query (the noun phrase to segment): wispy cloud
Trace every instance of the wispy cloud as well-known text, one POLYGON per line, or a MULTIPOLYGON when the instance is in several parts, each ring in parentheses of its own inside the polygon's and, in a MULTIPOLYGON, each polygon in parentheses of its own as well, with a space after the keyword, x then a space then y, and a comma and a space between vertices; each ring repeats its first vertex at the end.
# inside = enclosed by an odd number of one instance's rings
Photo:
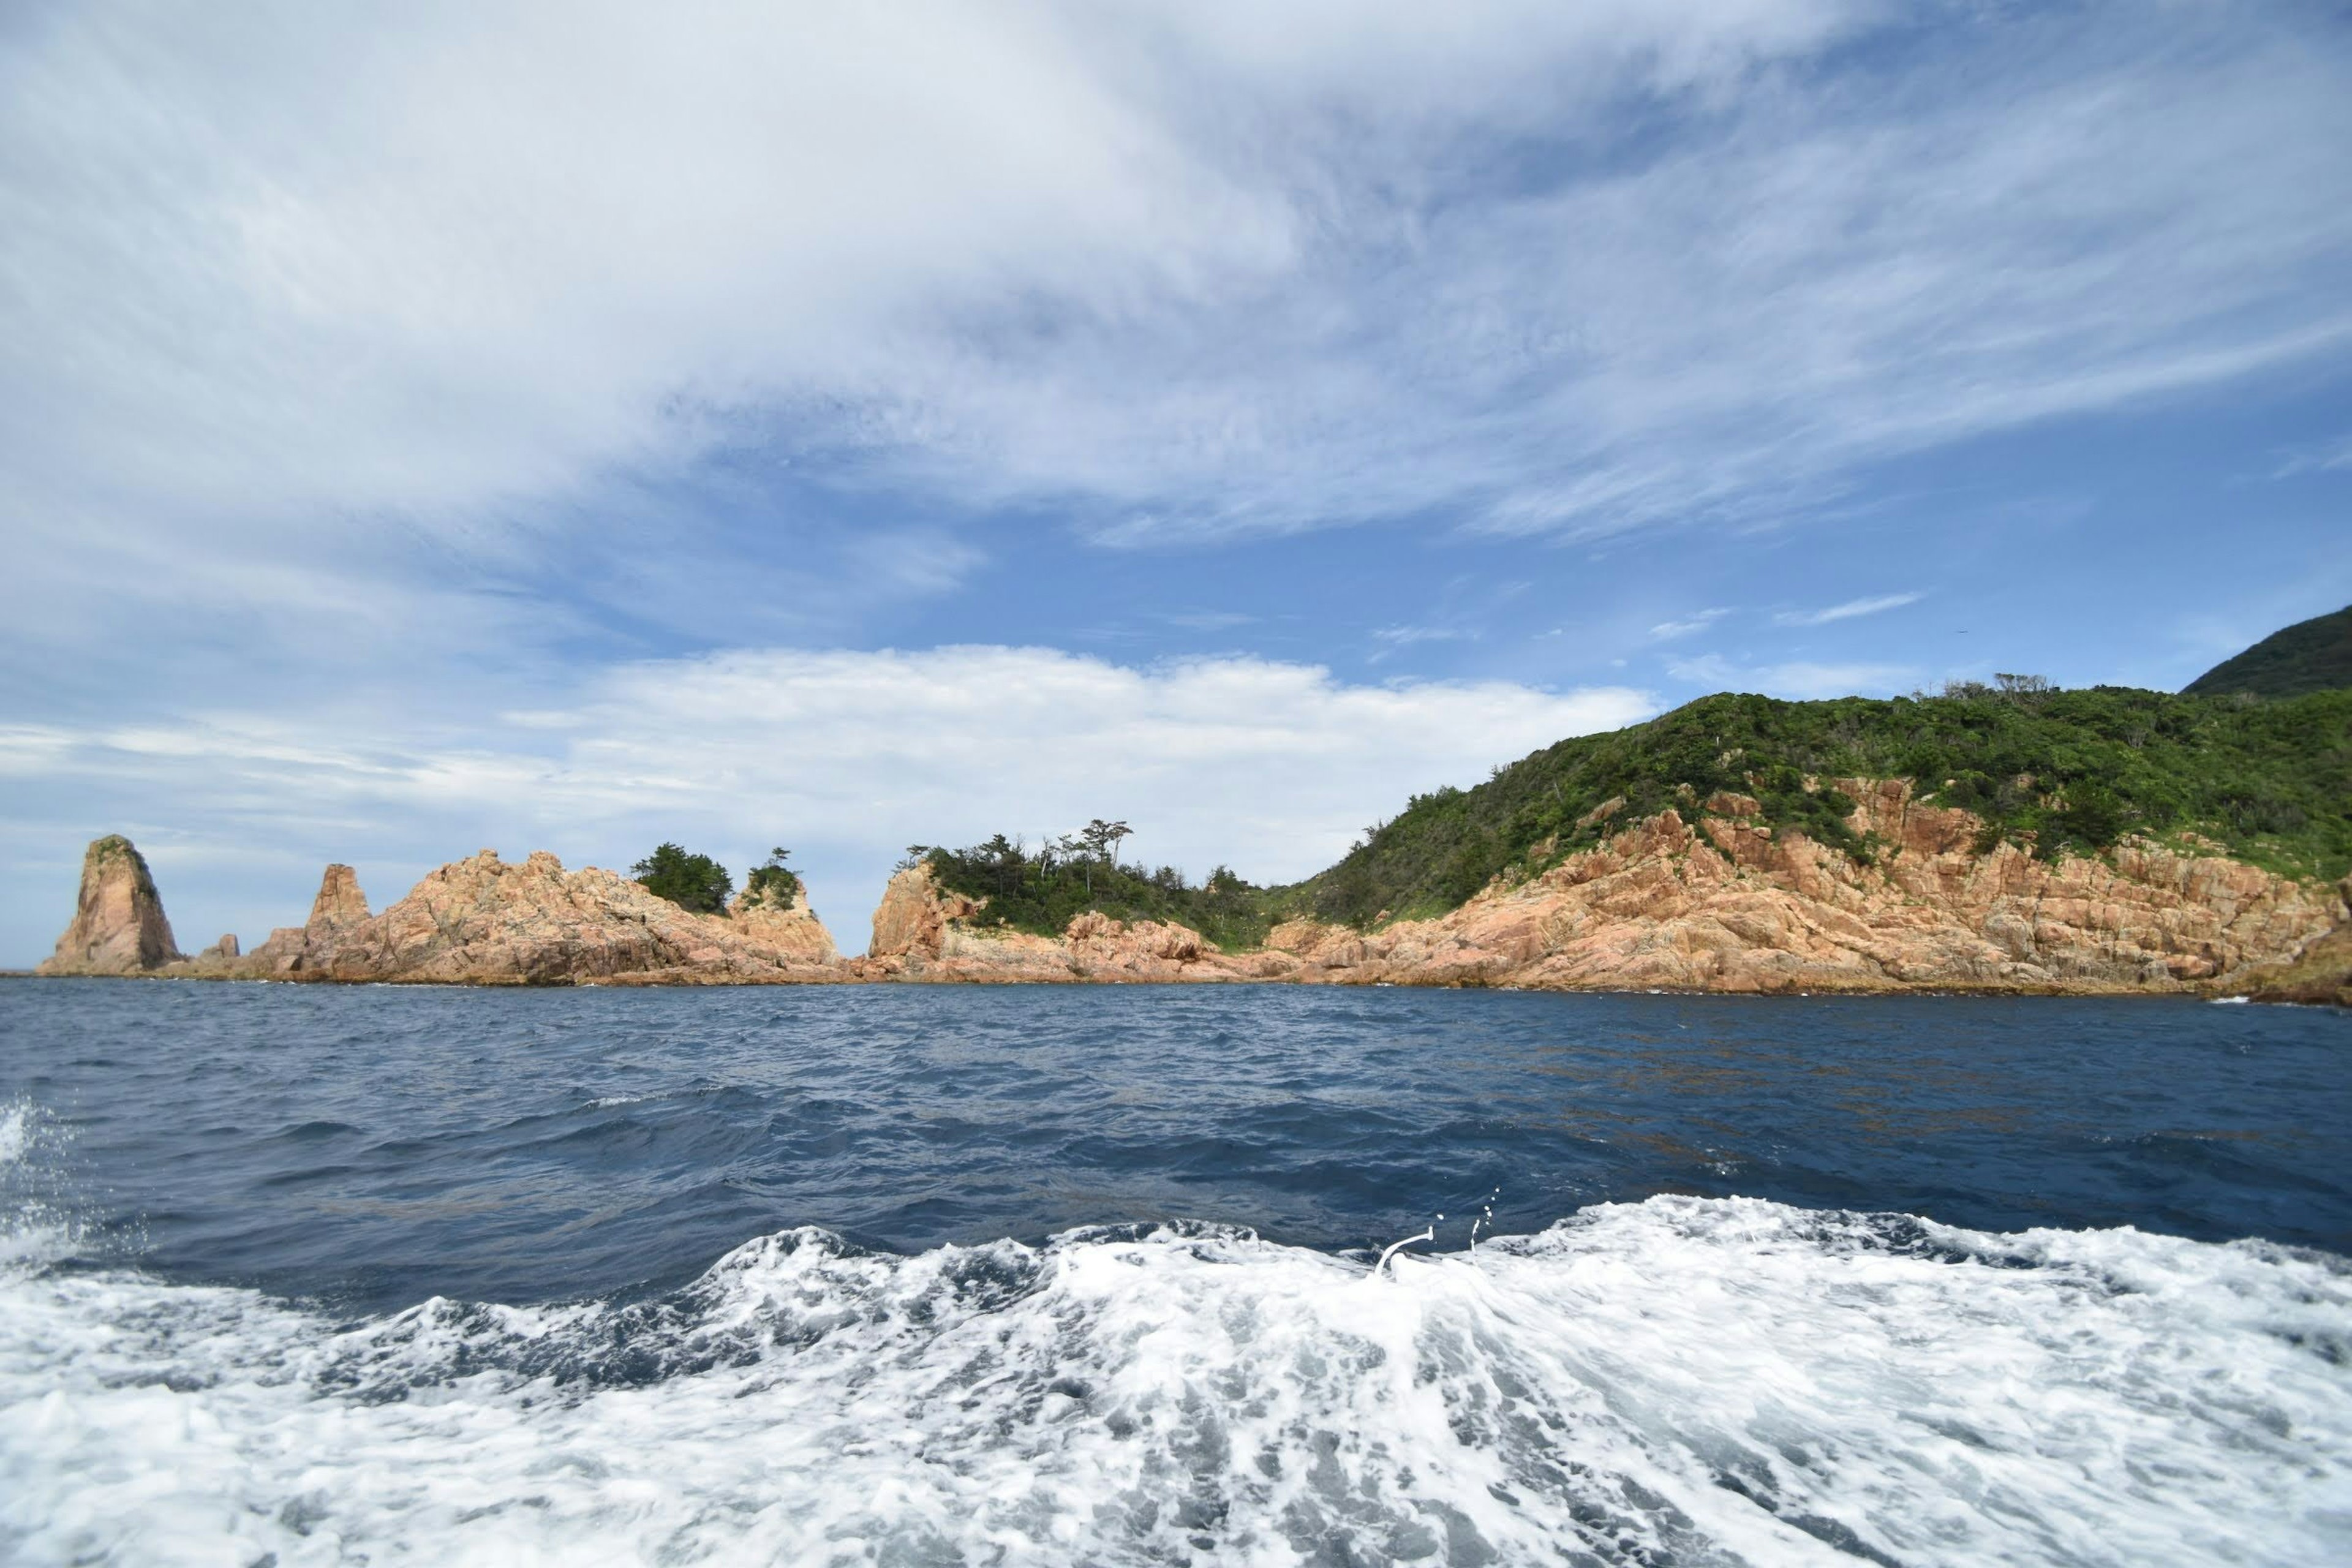
POLYGON ((2352 469, 2352 433, 2332 441, 2288 454, 2273 471, 2273 479, 2285 479, 2311 473, 2352 469))
MULTIPOLYGON (((1 39, 0 188, 15 287, 0 295, 0 504, 20 525, 0 610, 101 641, 174 594, 216 616, 246 609, 217 573, 131 572, 153 562, 349 561, 362 584, 559 562, 602 530, 614 475, 665 480, 742 452, 846 489, 921 496, 940 527, 998 507, 1044 508, 1107 542, 1153 542, 1371 522, 1574 536, 1781 514, 1838 490, 1860 464, 2048 416, 2205 386, 2352 344, 2342 285, 2351 218, 2352 44, 2305 11, 1956 8, 1899 49, 1843 50, 1885 13, 1840 0, 1645 5, 1402 5, 1183 7, 1151 16, 1044 4, 982 16, 946 4, 889 16, 809 4, 699 24, 688 13, 520 5, 405 12, 357 47, 331 7, 123 26, 68 11, 1 39)), ((785 524, 707 544, 693 565, 716 580, 801 542, 785 524)))
POLYGON ((1649 635, 1653 639, 1668 640, 1683 637, 1706 629, 1730 613, 1729 608, 1717 607, 1701 610, 1686 617, 1656 624, 1650 628, 1649 635))
POLYGON ((1788 626, 1814 626, 1886 612, 1919 602, 1925 595, 1916 591, 1853 599, 1819 610, 1780 612, 1773 616, 1774 624, 1788 626))
POLYGON ((1227 658, 1139 668, 1036 647, 967 647, 922 653, 757 650, 625 666, 593 678, 562 707, 461 735, 345 710, 218 709, 203 717, 133 728, 24 728, 0 732, 0 771, 11 779, 9 903, 0 912, 9 961, 38 957, 69 912, 79 843, 101 831, 129 827, 155 863, 173 912, 194 929, 259 928, 298 919, 320 862, 354 860, 379 898, 395 894, 429 865, 492 843, 511 853, 548 847, 572 863, 625 864, 663 837, 746 865, 777 841, 792 845, 838 936, 855 947, 892 860, 908 841, 974 842, 997 830, 1047 834, 1108 813, 1137 823, 1134 853, 1201 874, 1223 860, 1257 879, 1293 879, 1335 859, 1363 823, 1392 814, 1412 792, 1478 780, 1491 765, 1570 735, 1633 722, 1655 710, 1646 694, 1619 687, 1549 691, 1508 681, 1346 683, 1318 666, 1227 658), (210 850, 266 840, 282 882, 272 904, 232 903, 202 869, 210 850))

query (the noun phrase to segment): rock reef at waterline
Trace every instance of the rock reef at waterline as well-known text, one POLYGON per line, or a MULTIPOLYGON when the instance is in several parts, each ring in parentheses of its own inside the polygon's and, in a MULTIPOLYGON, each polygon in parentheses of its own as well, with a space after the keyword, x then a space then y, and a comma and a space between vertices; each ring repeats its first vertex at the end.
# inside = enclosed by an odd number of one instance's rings
POLYGON ((1718 793, 1697 827, 1669 808, 1520 885, 1496 884, 1439 920, 1401 921, 1367 932, 1297 921, 1276 928, 1268 944, 1300 961, 1294 979, 1354 983, 1505 984, 1549 989, 1660 988, 1727 992, 1974 990, 2049 993, 2231 992, 2245 989, 2263 966, 2287 963, 2347 920, 2347 888, 2296 881, 2224 857, 2181 855, 2147 840, 2126 840, 2106 856, 2045 862, 2006 842, 1979 853, 1982 820, 1968 811, 1919 805, 1907 781, 1844 779, 1832 784, 1857 804, 1849 824, 1883 846, 1868 865, 1791 830, 1766 827, 1756 800, 1718 793))
POLYGON ((1921 804, 1904 780, 1831 780, 1855 805, 1849 825, 1879 847, 1867 864, 1764 818, 1755 799, 1718 792, 1693 823, 1674 808, 1653 815, 1526 880, 1499 879, 1442 918, 1386 922, 1367 930, 1295 919, 1275 926, 1264 949, 1226 952, 1185 925, 1085 911, 1050 936, 992 923, 984 900, 941 888, 928 864, 895 875, 875 913, 868 954, 844 960, 801 890, 778 902, 740 896, 725 916, 691 913, 608 869, 568 870, 544 851, 509 864, 488 850, 436 869, 383 912, 373 914, 350 867, 328 867, 309 919, 242 954, 230 935, 192 960, 179 955, 152 877, 129 840, 110 836, 89 847, 76 914, 41 973, 327 982, 549 985, 875 983, 1285 983, 1775 993, 1791 991, 2248 994, 2280 1000, 2352 1003, 2352 885, 2297 880, 2228 858, 2127 838, 2102 856, 2042 860, 2007 842, 1981 850, 1983 822, 1971 812, 1921 804))
POLYGON ((925 866, 894 877, 877 916, 864 978, 976 982, 1278 981, 1305 984, 1504 986, 1559 990, 1659 989, 1738 993, 1991 991, 2055 994, 2240 994, 2267 985, 2318 999, 2319 968, 2294 968, 2298 957, 2344 937, 2350 888, 2296 881, 2224 857, 2182 855, 2148 841, 2126 841, 2107 856, 2046 862, 2007 842, 1979 853, 1982 821, 1970 812, 1919 805, 1906 780, 1830 781, 1856 804, 1850 826, 1882 847, 1868 865, 1790 829, 1769 828, 1755 799, 1718 793, 1696 827, 1669 808, 1523 882, 1497 882, 1444 916, 1359 929, 1297 919, 1275 926, 1263 951, 1225 954, 1185 927, 1082 914, 1057 938, 986 926, 984 901, 939 889, 925 866))
POLYGON ((436 869, 382 913, 372 913, 352 867, 329 865, 305 924, 278 929, 248 953, 229 935, 191 960, 177 953, 147 868, 126 840, 112 837, 92 844, 86 858, 80 905, 54 957, 37 973, 314 982, 498 984, 821 983, 845 979, 832 938, 801 894, 780 903, 746 895, 724 916, 688 912, 617 873, 593 867, 571 872, 545 851, 509 865, 490 849, 436 869))

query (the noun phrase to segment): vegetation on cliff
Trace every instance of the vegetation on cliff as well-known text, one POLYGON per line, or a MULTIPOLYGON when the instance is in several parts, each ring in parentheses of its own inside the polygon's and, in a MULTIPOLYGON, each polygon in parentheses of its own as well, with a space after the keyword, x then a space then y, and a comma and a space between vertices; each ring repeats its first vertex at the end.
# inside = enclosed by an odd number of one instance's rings
POLYGON ((689 853, 675 843, 664 842, 646 858, 632 867, 632 876, 650 892, 688 911, 706 914, 723 913, 733 885, 731 875, 719 863, 708 856, 689 853))
POLYGON ((779 846, 772 849, 769 860, 747 873, 744 890, 744 902, 749 905, 771 905, 779 909, 790 906, 800 894, 802 885, 798 875, 786 866, 790 851, 779 846))
POLYGON ((2104 850, 2128 832, 2178 839, 2194 834, 2238 858, 2294 877, 2341 877, 2352 864, 2352 691, 2329 691, 2282 701, 2173 695, 2120 688, 2059 690, 2012 677, 2001 688, 1956 687, 1941 697, 1791 702, 1753 695, 1714 695, 1625 731, 1564 741, 1496 771, 1485 784, 1415 796, 1402 816, 1377 826, 1337 865, 1267 902, 1348 923, 1440 913, 1459 906, 1500 873, 1534 873, 1630 823, 1670 806, 1696 820, 1718 790, 1758 799, 1765 820, 1867 860, 1877 849, 1846 825, 1853 803, 1820 781, 1840 777, 1906 777, 1936 805, 1964 807, 1987 818, 1984 850, 2007 838, 2046 858, 2104 850))
POLYGON ((2291 698, 2322 690, 2352 688, 2352 605, 2341 610, 2284 628, 2205 673, 2184 689, 2184 694, 2203 696, 2242 691, 2271 698, 2291 698))
POLYGON ((908 863, 927 862, 939 887, 986 903, 967 923, 978 929, 1004 928, 1058 937, 1077 914, 1092 910, 1118 920, 1181 923, 1229 951, 1262 945, 1271 924, 1266 894, 1220 866, 1196 887, 1175 868, 1120 865, 1108 850, 1124 833, 1125 824, 1097 825, 1122 830, 1107 839, 1098 834, 1031 847, 1001 833, 983 843, 960 849, 916 845, 908 863))

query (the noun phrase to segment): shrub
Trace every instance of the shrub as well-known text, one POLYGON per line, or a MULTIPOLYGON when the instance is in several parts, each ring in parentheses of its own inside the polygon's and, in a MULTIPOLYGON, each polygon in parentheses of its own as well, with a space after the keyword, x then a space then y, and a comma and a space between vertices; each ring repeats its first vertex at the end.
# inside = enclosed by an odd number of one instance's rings
POLYGON ((781 847, 772 849, 768 861, 748 872, 745 883, 745 902, 751 905, 772 904, 779 908, 789 906, 799 895, 802 884, 799 877, 785 865, 790 851, 781 847))
POLYGON ((733 885, 731 877, 720 864, 706 856, 691 854, 676 844, 665 842, 632 868, 632 875, 652 893, 694 913, 723 913, 733 885))
POLYGON ((1019 839, 1001 833, 968 847, 917 847, 939 886, 987 902, 972 923, 982 928, 1004 927, 1043 935, 1059 935, 1077 914, 1092 910, 1116 919, 1182 923, 1224 949, 1260 946, 1271 924, 1265 894, 1221 865, 1197 888, 1174 868, 1118 864, 1110 853, 1126 825, 1097 821, 1078 836, 1042 843, 1033 850, 1019 839))

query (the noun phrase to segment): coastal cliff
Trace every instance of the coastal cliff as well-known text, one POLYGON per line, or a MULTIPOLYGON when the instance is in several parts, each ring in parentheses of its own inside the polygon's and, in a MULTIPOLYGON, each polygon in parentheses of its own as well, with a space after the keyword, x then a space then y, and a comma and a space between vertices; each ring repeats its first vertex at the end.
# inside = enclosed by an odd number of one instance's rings
POLYGON ((554 855, 536 851, 515 866, 488 849, 431 872, 403 899, 372 917, 348 867, 329 867, 309 923, 282 930, 232 967, 242 975, 302 981, 444 983, 492 984, 789 983, 837 979, 832 939, 799 894, 784 907, 758 907, 740 921, 687 911, 616 873, 592 867, 567 873, 554 855))
POLYGON ((1141 983, 1213 982, 1263 977, 1261 961, 1223 955, 1195 930, 1171 922, 1118 920, 1092 910, 1072 919, 1058 937, 980 924, 989 901, 940 888, 929 864, 902 869, 893 877, 876 912, 866 957, 852 963, 859 979, 982 983, 1141 983))
POLYGON ((2346 889, 2290 879, 2222 856, 2185 854, 2147 839, 2126 840, 2106 855, 2041 859, 2007 841, 1982 849, 1987 823, 1971 811, 1921 804, 1906 779, 1822 781, 1855 806, 1843 826, 1877 850, 1863 860, 1789 826, 1769 825, 1756 798, 1718 791, 1687 819, 1673 807, 1626 826, 1603 842, 1524 880, 1500 879, 1444 916, 1354 926, 1296 917, 1275 926, 1262 951, 1226 952, 1185 926, 1082 912, 1057 937, 984 924, 988 900, 940 889, 929 864, 898 872, 877 910, 869 955, 856 967, 864 979, 994 983, 1275 981, 1310 984, 1503 986, 1566 990, 1650 988, 1724 992, 1972 990, 2054 994, 2226 994, 2317 983, 2293 964, 2347 920, 2346 889))
POLYGON ((2221 856, 2186 856, 2146 839, 2120 843, 2109 856, 2040 860, 2011 843, 1979 849, 1986 826, 1974 813, 1919 804, 1908 780, 1831 780, 1856 806, 1846 826, 1881 847, 1866 863, 1790 828, 1768 826, 1754 798, 1719 792, 1696 826, 1670 807, 1520 883, 1498 881, 1440 919, 1396 921, 1366 931, 1304 919, 1276 926, 1268 945, 1297 961, 1284 979, 1341 984, 1497 984, 1549 989, 1664 988, 1743 992, 1960 989, 2055 993, 2224 992, 2246 988, 2263 966, 2287 964, 2347 919, 2345 889, 2291 879, 2221 856))
POLYGON ((41 973, 363 983, 696 984, 866 982, 1105 984, 1261 981, 1582 990, 1648 988, 1726 992, 1971 990, 2055 994, 2252 994, 2266 1000, 2352 1003, 2352 885, 2299 881, 2232 858, 2128 838, 2106 855, 2043 860, 2005 841, 1984 848, 1985 823, 1972 812, 1922 803, 1907 780, 1842 779, 1823 784, 1855 805, 1845 828, 1878 848, 1864 860, 1764 816, 1756 798, 1719 791, 1692 812, 1657 812, 1530 878, 1498 878, 1458 908, 1434 918, 1352 925, 1295 917, 1274 926, 1263 949, 1228 952, 1187 925, 1086 910, 1052 936, 990 923, 987 900, 941 888, 928 863, 894 875, 875 914, 868 954, 845 961, 798 887, 784 898, 739 897, 726 916, 690 913, 610 870, 569 871, 544 851, 510 865, 488 849, 431 872, 403 900, 374 915, 349 866, 327 867, 309 919, 240 956, 232 935, 192 959, 178 955, 152 875, 127 839, 110 836, 89 847, 76 915, 41 973))

